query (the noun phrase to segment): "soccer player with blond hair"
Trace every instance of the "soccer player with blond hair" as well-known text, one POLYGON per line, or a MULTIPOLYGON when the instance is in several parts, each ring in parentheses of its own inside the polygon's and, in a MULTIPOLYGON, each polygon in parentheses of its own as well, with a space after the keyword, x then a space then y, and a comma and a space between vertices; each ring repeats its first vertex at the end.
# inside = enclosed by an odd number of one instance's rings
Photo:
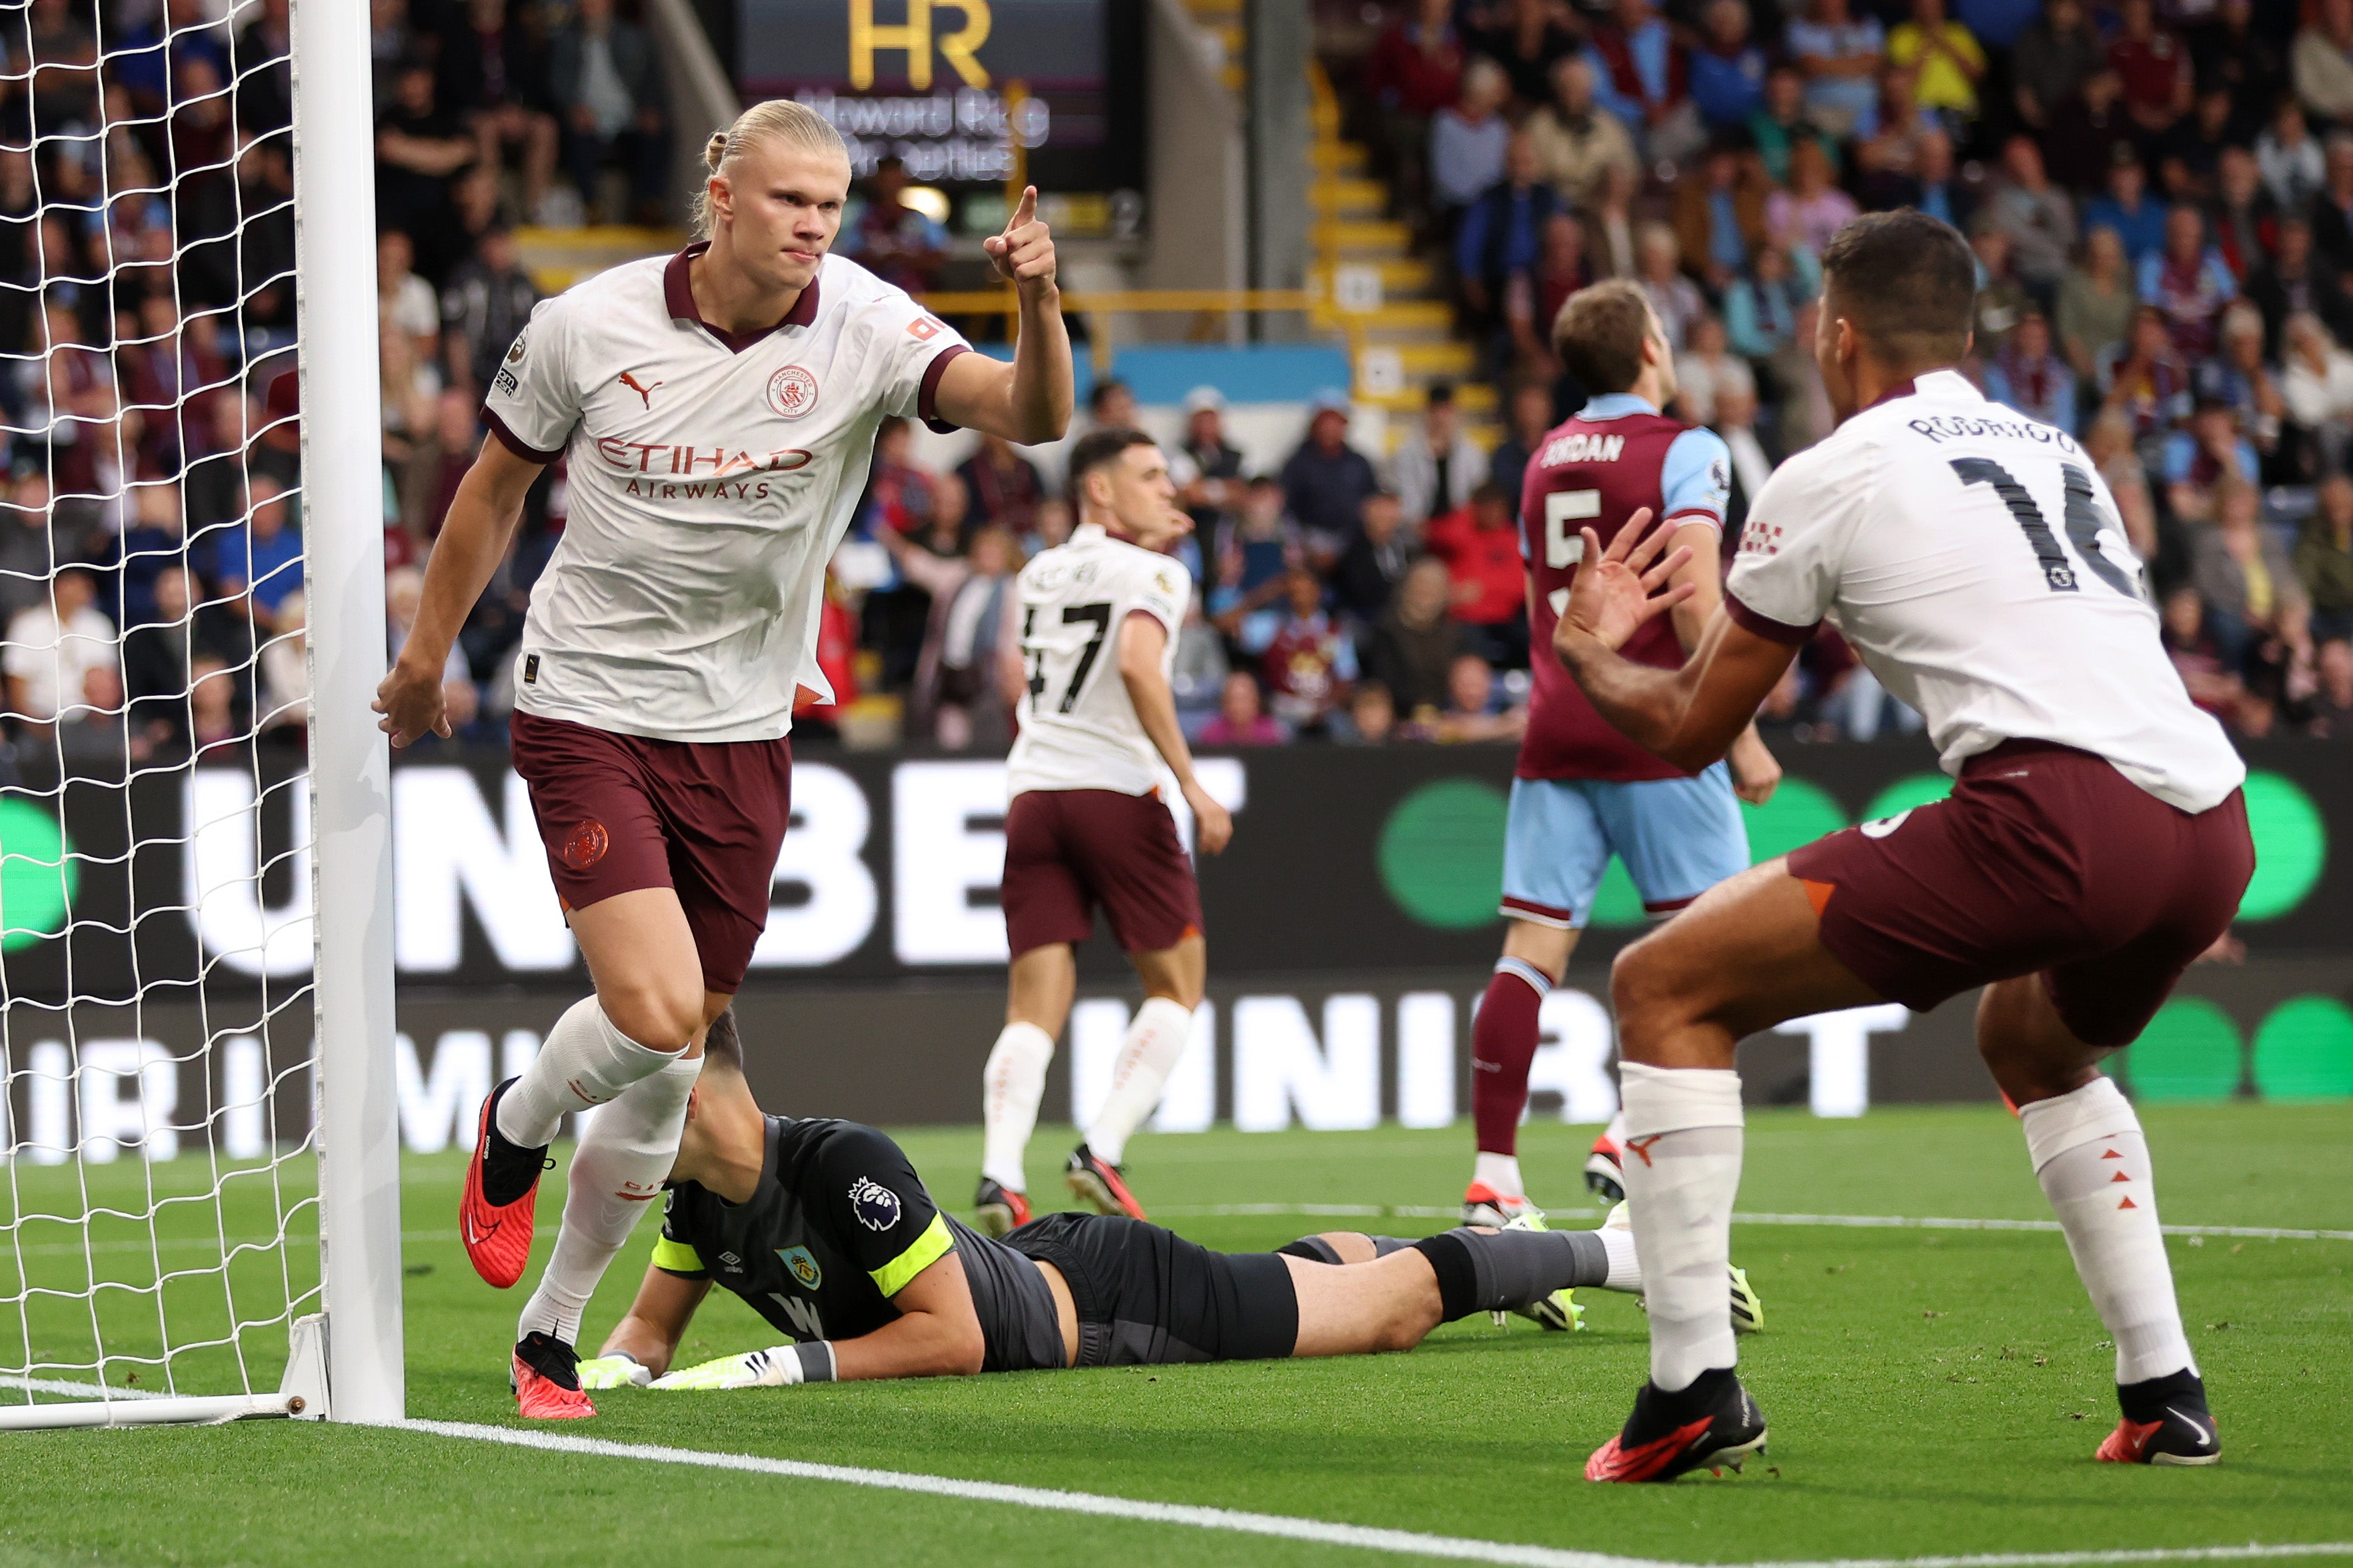
POLYGON ((815 656, 826 566, 853 518, 881 421, 895 415, 1033 444, 1063 435, 1073 402, 1071 350, 1059 308, 1054 245, 1030 190, 986 252, 1019 295, 1019 346, 1009 365, 977 354, 915 300, 832 251, 853 174, 845 143, 830 123, 804 106, 776 100, 752 107, 708 143, 697 240, 678 254, 618 266, 539 306, 485 393, 490 437, 458 490, 427 568, 422 606, 375 705, 396 746, 449 731, 440 678, 451 644, 509 545, 528 490, 545 466, 568 454, 571 504, 565 537, 534 588, 517 658, 512 741, 567 919, 596 986, 556 1022, 533 1064, 486 1100, 461 1202, 461 1233, 474 1268, 494 1286, 513 1286, 529 1260, 538 1177, 564 1115, 596 1110, 582 1128, 555 1250, 521 1317, 511 1373, 523 1415, 554 1419, 594 1414, 575 1373, 578 1318, 606 1267, 671 1169, 708 1027, 741 984, 768 909, 770 883, 789 814, 791 716, 798 689, 831 695, 815 656))

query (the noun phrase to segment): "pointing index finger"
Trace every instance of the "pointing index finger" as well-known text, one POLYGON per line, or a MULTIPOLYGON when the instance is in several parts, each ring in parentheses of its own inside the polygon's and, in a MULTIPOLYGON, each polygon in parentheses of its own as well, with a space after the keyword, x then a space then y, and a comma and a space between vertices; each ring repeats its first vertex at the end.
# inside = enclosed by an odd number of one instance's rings
POLYGON ((1035 185, 1025 186, 1016 210, 1009 219, 1005 233, 1009 234, 1034 220, 1037 205, 1038 194, 1035 185))

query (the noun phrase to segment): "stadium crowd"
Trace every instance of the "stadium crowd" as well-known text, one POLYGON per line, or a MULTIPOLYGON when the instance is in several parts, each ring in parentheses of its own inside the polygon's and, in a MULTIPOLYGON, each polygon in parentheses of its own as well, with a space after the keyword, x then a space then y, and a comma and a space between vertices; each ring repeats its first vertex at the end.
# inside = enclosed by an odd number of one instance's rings
MULTIPOLYGON (((1810 363, 1819 250, 1855 213, 1912 205, 1955 223, 1970 237, 1981 271, 1972 374, 1988 395, 2073 433, 2106 479, 2149 570, 2171 650, 2194 696, 2242 733, 2342 732, 2353 683, 2353 0, 1418 0, 1373 35, 1353 61, 1354 108, 1431 250, 1450 265, 1461 314, 1513 425, 1493 472, 1507 484, 1526 433, 1578 401, 1549 352, 1544 328, 1567 295, 1602 276, 1638 279, 1679 352, 1681 416, 1720 430, 1735 453, 1734 523, 1777 458, 1823 435, 1830 414, 1810 363)), ((1862 735, 1911 722, 1826 632, 1773 707, 1812 730, 1862 735)))
MULTIPOLYGON (((2193 694, 2245 734, 2353 735, 2353 0, 2256 9, 2246 0, 1806 0, 1785 16, 1772 0, 1418 1, 1353 46, 1326 25, 1329 61, 1428 251, 1444 263, 1505 427, 1492 453, 1471 440, 1456 388, 1438 385, 1385 458, 1352 447, 1345 397, 1318 400, 1294 452, 1272 472, 1249 472, 1210 388, 1188 398, 1175 463, 1198 592, 1177 648, 1176 688, 1187 730, 1202 745, 1509 739, 1523 725, 1528 644, 1514 512, 1530 447, 1582 399, 1550 353, 1545 326, 1569 291, 1606 275, 1639 278, 1676 344, 1682 416, 1721 431, 1733 452, 1732 524, 1780 457, 1822 435, 1830 416, 1810 358, 1819 246, 1855 211, 1915 204, 1964 227, 1983 270, 1974 372, 1990 395, 2075 432, 2149 562, 2169 645, 2193 694)), ((10 731, 72 758, 142 758, 300 736, 302 683, 286 0, 248 0, 224 20, 200 0, 37 0, 9 13, 0 110, 0 395, 10 447, 0 510, 0 601, 10 731)), ((629 0, 375 0, 383 440, 390 645, 404 636, 438 524, 480 437, 480 395, 538 297, 512 226, 658 217, 670 140, 656 58, 629 0)), ((903 697, 904 734, 956 747, 1004 742, 1012 574, 1071 529, 1071 509, 1031 458, 992 439, 950 473, 927 470, 898 424, 879 440, 868 496, 827 604, 819 656, 840 703, 804 714, 805 738, 823 737, 863 691, 903 697)), ((562 465, 533 490, 515 547, 453 652, 447 680, 462 738, 498 737, 527 594, 565 526, 562 465)), ((1766 714, 1785 736, 1865 739, 1917 726, 1826 632, 1766 714)), ((945 250, 936 225, 897 200, 902 174, 885 163, 841 247, 920 289, 945 250)), ((1093 388, 1089 421, 1133 422, 1134 398, 1113 381, 1093 388)))

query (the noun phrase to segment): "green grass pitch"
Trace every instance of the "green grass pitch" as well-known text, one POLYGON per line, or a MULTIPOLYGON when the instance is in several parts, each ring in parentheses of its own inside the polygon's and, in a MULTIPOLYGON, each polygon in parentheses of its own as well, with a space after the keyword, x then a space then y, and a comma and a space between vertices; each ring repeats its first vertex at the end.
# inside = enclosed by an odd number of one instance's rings
MULTIPOLYGON (((1770 1453, 1745 1476, 1655 1489, 1588 1487, 1581 1463, 1616 1426, 1645 1367, 1642 1318, 1630 1299, 1588 1291, 1589 1331, 1571 1337, 1458 1323, 1410 1355, 1304 1363, 1102 1371, 686 1395, 614 1392, 578 1436, 967 1478, 1698 1563, 2353 1541, 2352 1242, 2173 1237, 2172 1261, 2227 1447, 2223 1465, 2207 1472, 2094 1466, 2090 1453, 2114 1420, 2111 1354, 2054 1233, 1742 1225, 1734 1247, 1767 1302, 1769 1332, 1744 1342, 1744 1374, 1772 1424, 1770 1453)), ((0 1435, 0 1568, 68 1564, 670 1563, 1366 1563, 1397 1560, 1360 1550, 784 1479, 516 1449, 418 1433, 249 1421, 230 1426, 0 1435)), ((1468 1170, 1468 1131, 1141 1137, 1131 1152, 1138 1190, 1185 1234, 1226 1249, 1268 1248, 1310 1228, 1433 1231, 1446 1222, 1208 1213, 1257 1204, 1447 1205, 1468 1170)), ((1744 1211, 2046 1218, 2014 1123, 1998 1109, 1882 1110, 1852 1123, 1770 1111, 1751 1118, 1744 1211)), ((2353 1229, 2353 1110, 2242 1105, 2149 1110, 2162 1215, 2170 1224, 2353 1229)), ((405 1171, 409 1412, 417 1417, 515 1426, 502 1367, 522 1292, 494 1293, 470 1273, 453 1231, 459 1158, 412 1158, 405 1171)), ((1574 1208, 1588 1129, 1530 1126, 1522 1151, 1540 1200, 1574 1208)), ((972 1190, 979 1135, 962 1130, 902 1135, 940 1198, 958 1205, 972 1190)), ((777 1337, 733 1300, 713 1300, 690 1336, 694 1356, 759 1346, 777 1337)), ((646 1224, 590 1309, 587 1350, 626 1305, 655 1232, 646 1224)), ((60 1354, 88 1332, 89 1310, 42 1308, 29 1321, 36 1346, 60 1354)), ((32 1271, 51 1284, 78 1268, 61 1227, 26 1227, 32 1271)), ((68 1172, 17 1169, 24 1212, 73 1198, 68 1172)), ((1049 1128, 1034 1144, 1033 1190, 1050 1194, 1067 1134, 1049 1128)), ((148 1173, 130 1161, 93 1171, 93 1195, 137 1194, 148 1173)), ((219 1312, 216 1284, 174 1300, 176 1325, 219 1312)), ((250 1183, 227 1228, 250 1236, 269 1212, 250 1183)), ((111 1277, 134 1280, 153 1260, 126 1247, 99 1259, 111 1277)), ((109 1334, 136 1336, 137 1312, 109 1305, 109 1334)), ((256 1341, 259 1381, 274 1384, 279 1350, 256 1341)), ((153 1173, 185 1188, 204 1168, 186 1160, 153 1173)), ((183 1363, 184 1384, 221 1370, 201 1352, 183 1363)), ((22 1354, 15 1321, 0 1326, 0 1360, 22 1354)), ((542 1196, 543 1255, 561 1190, 542 1196)), ((192 1232, 206 1209, 189 1205, 171 1223, 192 1232)))

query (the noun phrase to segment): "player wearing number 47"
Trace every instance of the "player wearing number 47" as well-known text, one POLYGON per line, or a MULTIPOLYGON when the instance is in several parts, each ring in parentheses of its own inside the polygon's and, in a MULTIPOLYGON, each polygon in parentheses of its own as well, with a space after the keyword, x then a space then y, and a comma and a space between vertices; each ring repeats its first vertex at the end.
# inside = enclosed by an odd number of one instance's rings
POLYGON ((512 1371, 523 1414, 556 1414, 583 1398, 570 1373, 581 1307, 670 1169, 709 1026, 740 985, 764 924, 789 805, 791 716, 799 689, 829 694, 815 654, 826 568, 853 516, 881 419, 897 414, 1030 443, 1060 437, 1072 407, 1072 365, 1057 296, 1054 247, 1030 190, 985 251, 1018 296, 1018 347, 1010 365, 978 355, 906 293, 831 252, 851 179, 846 145, 829 122, 803 105, 777 100, 754 106, 707 143, 697 242, 677 254, 616 267, 537 308, 485 393, 489 438, 454 500, 429 563, 421 609, 375 705, 395 746, 448 731, 440 678, 455 636, 506 551, 528 491, 547 465, 568 454, 572 511, 562 542, 533 588, 515 672, 514 763, 526 782, 556 892, 596 988, 556 1022, 533 1065, 488 1097, 459 1210, 470 1261, 494 1286, 514 1285, 530 1257, 539 1173, 564 1115, 595 1109, 575 1154, 562 1230, 540 1285, 522 1312, 512 1371))
MULTIPOLYGON (((1504 1231, 1461 1228, 1415 1241, 1339 1233, 1305 1237, 1274 1253, 1219 1254, 1125 1215, 1050 1214, 997 1241, 942 1215, 903 1152, 881 1131, 848 1121, 765 1116, 744 1080, 732 1011, 713 1025, 672 1176, 662 1236, 632 1306, 577 1377, 590 1390, 651 1383, 656 1389, 715 1389, 990 1372, 1364 1353, 1409 1349, 1441 1322, 1482 1310, 1520 1313, 1556 1331, 1574 1331, 1582 1313, 1572 1289, 1641 1289, 1630 1234, 1620 1223, 1591 1231, 1550 1231, 1532 1218, 1504 1231), (674 1355, 696 1309, 716 1283, 797 1342, 675 1369, 674 1355)), ((1761 1327, 1761 1306, 1736 1272, 1726 1293, 1745 1327, 1761 1327)))
POLYGON ((2121 1421, 2096 1452, 2100 1461, 2203 1466, 2220 1458, 2219 1437, 2178 1307, 2153 1194, 2148 1149, 2133 1110, 2095 1063, 2140 1034, 2188 964, 2226 930, 2254 867, 2238 756, 2212 718, 2195 709, 2160 645, 2158 622, 2105 486, 2069 436, 1986 401, 1954 367, 1968 351, 1976 258, 1949 225, 1908 210, 1858 218, 1827 245, 1815 358, 1841 426, 1781 467, 1757 497, 1720 607, 1679 669, 1639 664, 1620 653, 1645 625, 1689 595, 1671 578, 1688 555, 1638 516, 1603 550, 1593 531, 1555 630, 1555 651, 1604 719, 1652 752, 1687 768, 1721 757, 1821 621, 1831 620, 1884 687, 1921 712, 1955 785, 1949 799, 1835 834, 1732 878, 1616 959, 1611 983, 1623 1064, 1627 1197, 1650 1275, 1651 1374, 1623 1430, 1588 1461, 1591 1479, 1658 1480, 1762 1448, 1766 1423, 1736 1378, 1733 1331, 1709 1274, 1723 1268, 1743 1148, 1737 1041, 1792 1017, 1896 1000, 1920 1011, 1979 986, 1978 1046, 1996 1081, 2019 1108, 2031 1161, 2114 1349, 2121 1421))
POLYGON ((1090 936, 1099 905, 1147 993, 1120 1047, 1105 1101, 1065 1163, 1065 1184, 1100 1213, 1145 1217, 1121 1169, 1126 1139, 1153 1110, 1187 1041, 1205 981, 1206 953, 1198 887, 1164 792, 1172 781, 1194 816, 1198 847, 1215 855, 1230 838, 1230 816, 1199 784, 1176 716, 1169 677, 1192 584, 1185 567, 1166 553, 1193 525, 1177 507, 1166 458, 1146 434, 1113 426, 1089 433, 1071 448, 1068 482, 1080 519, 1071 541, 1034 559, 1018 577, 1022 668, 1009 694, 1021 729, 1008 760, 1009 802, 1001 897, 1011 960, 1006 1024, 984 1068, 985 1153, 975 1210, 984 1230, 997 1236, 1030 1219, 1023 1163, 1056 1041, 1072 1007, 1076 944, 1090 936))

